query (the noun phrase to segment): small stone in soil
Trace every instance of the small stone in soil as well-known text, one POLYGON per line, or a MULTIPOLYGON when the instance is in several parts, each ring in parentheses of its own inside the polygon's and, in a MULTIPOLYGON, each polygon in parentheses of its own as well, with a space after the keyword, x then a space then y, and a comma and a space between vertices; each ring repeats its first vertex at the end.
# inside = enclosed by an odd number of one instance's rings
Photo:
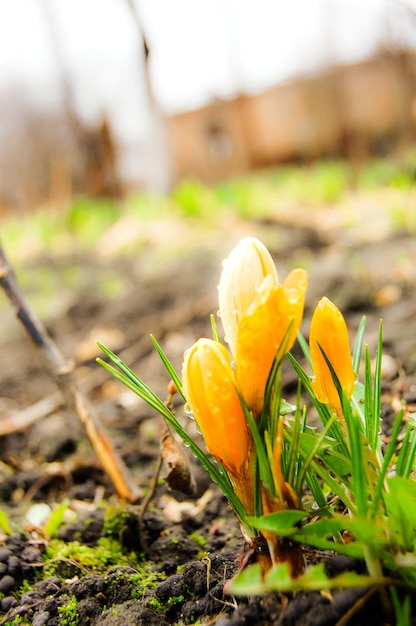
POLYGON ((34 585, 34 588, 49 595, 56 593, 61 587, 61 582, 58 577, 54 576, 50 576, 50 577, 44 580, 40 581, 34 585))
POLYGON ((48 623, 50 617, 50 613, 47 611, 43 611, 43 612, 38 614, 34 616, 32 623, 32 626, 46 626, 48 623))
POLYGON ((21 565, 20 561, 18 557, 14 555, 11 555, 8 559, 7 563, 8 569, 9 574, 14 575, 15 575, 19 573, 21 569, 21 565))
POLYGON ((0 609, 2 613, 7 613, 10 609, 15 607, 16 605, 17 607, 18 601, 12 596, 5 596, 0 602, 0 609))
POLYGON ((27 546, 22 552, 21 555, 21 559, 26 562, 31 563, 36 562, 41 560, 41 553, 39 549, 35 547, 31 546, 27 546))
POLYGON ((7 574, 1 578, 0 583, 0 593, 4 593, 6 594, 12 590, 14 588, 15 584, 15 579, 10 575, 7 574))
POLYGON ((7 562, 9 558, 12 554, 12 552, 8 549, 4 547, 0 548, 0 563, 7 563, 7 562))
POLYGON ((20 600, 20 604, 23 606, 24 605, 30 605, 35 603, 44 598, 44 593, 40 593, 36 591, 30 591, 24 594, 23 594, 20 600))

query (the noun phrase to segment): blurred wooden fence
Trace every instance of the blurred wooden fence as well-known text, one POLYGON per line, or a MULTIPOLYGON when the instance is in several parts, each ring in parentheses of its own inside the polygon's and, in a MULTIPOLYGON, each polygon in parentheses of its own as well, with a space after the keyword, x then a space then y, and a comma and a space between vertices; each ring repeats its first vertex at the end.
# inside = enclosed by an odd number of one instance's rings
POLYGON ((343 156, 357 160, 375 153, 380 154, 387 153, 399 140, 412 141, 416 130, 416 55, 401 53, 396 55, 386 54, 363 63, 337 68, 323 75, 278 86, 257 95, 242 95, 233 100, 215 102, 202 108, 181 113, 172 117, 169 124, 170 140, 176 181, 191 176, 204 181, 212 181, 239 174, 246 170, 294 160, 305 160, 328 156, 343 156))

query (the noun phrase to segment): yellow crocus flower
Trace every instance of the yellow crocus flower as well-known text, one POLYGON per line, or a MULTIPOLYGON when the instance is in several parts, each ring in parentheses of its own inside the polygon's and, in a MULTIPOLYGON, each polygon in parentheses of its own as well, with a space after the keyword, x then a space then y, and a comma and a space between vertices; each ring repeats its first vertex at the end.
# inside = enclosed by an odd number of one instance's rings
POLYGON ((219 310, 225 333, 225 339, 229 343, 235 364, 235 375, 238 388, 248 408, 257 416, 263 408, 266 384, 276 354, 291 324, 291 329, 283 351, 288 352, 293 345, 302 320, 304 301, 307 284, 307 273, 301 269, 293 270, 280 286, 272 256, 261 242, 253 238, 245 238, 239 243, 224 263, 219 286, 219 310))
POLYGON ((245 417, 235 385, 229 354, 225 346, 213 340, 201 338, 185 354, 182 376, 185 397, 205 441, 208 451, 219 460, 231 473, 236 474, 240 472, 247 460, 251 441, 245 417))
POLYGON ((355 379, 349 343, 348 330, 344 319, 340 311, 328 298, 324 297, 319 301, 312 318, 310 328, 310 351, 314 376, 312 383, 313 390, 318 400, 331 406, 339 416, 343 417, 341 401, 332 377, 331 372, 321 350, 322 349, 331 364, 346 395, 351 398, 354 388, 355 379))
POLYGON ((226 340, 230 347, 232 355, 235 359, 239 332, 239 325, 241 320, 252 307, 253 302, 264 287, 263 283, 267 278, 268 288, 278 288, 279 282, 276 267, 269 252, 262 242, 252 237, 248 237, 241 239, 224 262, 218 289, 219 293, 219 312, 224 330, 226 340))

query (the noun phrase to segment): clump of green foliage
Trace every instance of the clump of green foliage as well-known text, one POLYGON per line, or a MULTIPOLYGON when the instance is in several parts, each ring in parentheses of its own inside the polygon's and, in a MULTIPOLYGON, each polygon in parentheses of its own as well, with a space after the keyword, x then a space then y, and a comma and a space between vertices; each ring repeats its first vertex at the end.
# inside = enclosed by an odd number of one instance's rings
POLYGON ((78 609, 78 602, 76 596, 71 596, 66 604, 58 607, 58 611, 60 616, 60 622, 61 626, 76 626, 79 624, 78 609))
POLYGON ((106 506, 103 524, 103 533, 105 537, 113 538, 121 541, 122 538, 127 529, 130 516, 126 508, 118 504, 114 505, 111 504, 106 506))
POLYGON ((138 564, 138 555, 133 552, 126 554, 117 540, 107 537, 101 537, 94 546, 90 546, 74 541, 68 542, 58 539, 51 539, 46 546, 44 554, 45 563, 44 568, 44 573, 49 576, 54 575, 62 576, 62 570, 73 569, 78 569, 78 571, 103 573, 109 568, 115 566, 134 566, 138 564))
MULTIPOLYGON (((337 160, 323 160, 307 166, 280 166, 260 172, 250 173, 235 179, 208 186, 194 180, 181 182, 169 196, 145 193, 128 197, 123 204, 106 199, 97 199, 78 197, 64 210, 57 212, 42 209, 27 217, 23 223, 20 217, 11 216, 2 222, 3 239, 8 243, 10 254, 16 258, 32 253, 52 254, 58 256, 71 253, 75 250, 90 250, 92 246, 99 246, 102 238, 119 220, 132 218, 142 223, 167 218, 191 218, 190 228, 194 229, 196 219, 209 224, 222 219, 225 212, 232 212, 246 219, 267 219, 273 217, 276 207, 288 202, 317 206, 343 201, 350 194, 362 193, 367 194, 379 190, 395 192, 394 199, 379 200, 392 216, 392 226, 405 227, 414 232, 416 225, 409 206, 409 194, 414 188, 414 155, 404 155, 402 159, 374 159, 362 164, 358 170, 347 161, 337 160)), ((50 269, 42 274, 42 283, 52 292, 56 278, 54 270, 50 269)), ((137 238, 127 240, 123 249, 136 250, 143 242, 141 229, 137 229, 137 238)), ((22 275, 22 285, 26 278, 22 275)), ((68 275, 69 283, 73 279, 68 275)))

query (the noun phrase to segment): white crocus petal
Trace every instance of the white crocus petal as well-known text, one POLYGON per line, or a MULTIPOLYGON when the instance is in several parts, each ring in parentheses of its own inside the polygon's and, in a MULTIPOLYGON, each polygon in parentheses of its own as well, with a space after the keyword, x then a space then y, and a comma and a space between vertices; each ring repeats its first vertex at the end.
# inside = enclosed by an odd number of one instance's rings
POLYGON ((264 281, 267 277, 268 287, 271 281, 273 285, 278 286, 278 274, 272 258, 269 252, 262 242, 252 237, 248 237, 241 240, 223 263, 223 268, 219 285, 219 313, 223 326, 226 340, 230 346, 231 352, 235 358, 239 324, 244 316, 248 313, 254 302, 258 300, 258 293, 264 289, 264 281))

